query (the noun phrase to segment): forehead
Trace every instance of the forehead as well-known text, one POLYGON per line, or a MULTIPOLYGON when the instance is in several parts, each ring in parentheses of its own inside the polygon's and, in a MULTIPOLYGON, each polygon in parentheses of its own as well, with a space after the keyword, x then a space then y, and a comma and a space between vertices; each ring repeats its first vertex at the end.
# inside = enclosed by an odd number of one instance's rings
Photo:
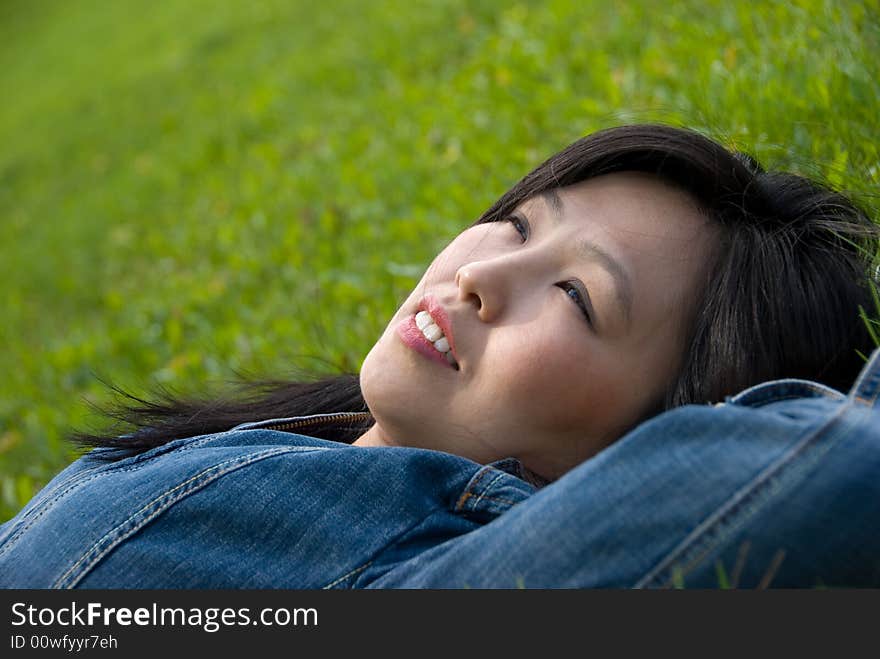
POLYGON ((637 172, 621 172, 596 177, 571 185, 549 190, 528 200, 524 205, 543 206, 550 212, 567 220, 612 223, 621 231, 630 229, 635 231, 653 229, 659 234, 700 235, 711 231, 707 218, 691 195, 653 175, 637 172))

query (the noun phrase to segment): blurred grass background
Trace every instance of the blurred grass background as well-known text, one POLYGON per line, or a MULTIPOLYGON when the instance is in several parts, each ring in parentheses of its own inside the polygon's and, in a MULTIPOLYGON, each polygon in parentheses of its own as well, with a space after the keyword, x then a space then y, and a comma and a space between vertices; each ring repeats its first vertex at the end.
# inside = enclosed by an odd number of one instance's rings
POLYGON ((0 280, 0 371, 0 521, 7 519, 75 455, 63 439, 70 428, 103 427, 86 403, 112 400, 100 376, 141 395, 158 382, 181 392, 201 391, 245 373, 282 376, 296 364, 320 372, 356 368, 436 251, 522 175, 557 150, 588 132, 619 123, 657 120, 692 126, 756 155, 767 164, 813 176, 853 193, 874 211, 879 181, 880 2, 607 1, 265 1, 4 0, 0 5, 0 280))

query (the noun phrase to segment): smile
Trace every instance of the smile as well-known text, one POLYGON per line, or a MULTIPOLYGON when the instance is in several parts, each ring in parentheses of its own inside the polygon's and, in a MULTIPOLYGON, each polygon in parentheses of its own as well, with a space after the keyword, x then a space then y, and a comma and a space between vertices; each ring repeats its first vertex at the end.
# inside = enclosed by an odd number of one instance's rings
POLYGON ((427 311, 420 311, 414 318, 416 324, 426 339, 431 342, 434 348, 443 355, 450 364, 456 364, 449 342, 443 332, 433 320, 427 311))
POLYGON ((427 296, 420 301, 418 313, 403 320, 397 327, 397 333, 406 344, 421 354, 455 370, 460 370, 451 339, 451 329, 448 317, 437 301, 432 296, 427 296))

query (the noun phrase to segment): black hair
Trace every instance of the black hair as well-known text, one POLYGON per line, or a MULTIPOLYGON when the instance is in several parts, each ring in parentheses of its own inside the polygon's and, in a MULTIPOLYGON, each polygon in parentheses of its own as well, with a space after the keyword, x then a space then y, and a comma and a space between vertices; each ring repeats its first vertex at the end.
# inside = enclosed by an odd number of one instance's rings
POLYGON ((735 152, 693 130, 648 124, 611 128, 586 136, 544 162, 509 190, 477 222, 502 220, 515 206, 544 191, 614 172, 637 171, 653 174, 690 194, 721 231, 708 281, 701 294, 677 383, 669 391, 662 409, 693 403, 714 402, 761 381, 786 377, 811 379, 843 391, 849 388, 864 363, 859 353, 869 354, 874 344, 859 310, 873 308, 871 264, 877 253, 878 229, 866 213, 845 196, 817 182, 789 173, 765 171, 751 155, 735 152))
MULTIPOLYGON (((610 128, 586 136, 548 159, 519 181, 477 220, 477 224, 502 220, 521 203, 545 191, 615 172, 647 172, 688 193, 720 231, 683 351, 680 372, 654 413, 686 404, 716 402, 747 387, 766 380, 793 377, 814 380, 843 391, 849 388, 863 365, 861 354, 868 354, 874 346, 863 314, 873 307, 871 263, 877 253, 878 229, 866 212, 843 195, 819 183, 795 174, 765 171, 752 156, 733 151, 695 131, 663 125, 647 124, 610 128)), ((70 438, 81 446, 121 449, 107 454, 116 457, 141 452, 176 439, 227 430, 248 421, 344 411, 368 412, 356 374, 342 374, 314 380, 241 382, 229 395, 187 399, 162 390, 149 402, 114 387, 124 402, 102 411, 123 423, 130 432, 76 433, 70 438)), ((357 421, 311 428, 310 435, 350 443, 370 427, 369 414, 361 414, 357 421)))

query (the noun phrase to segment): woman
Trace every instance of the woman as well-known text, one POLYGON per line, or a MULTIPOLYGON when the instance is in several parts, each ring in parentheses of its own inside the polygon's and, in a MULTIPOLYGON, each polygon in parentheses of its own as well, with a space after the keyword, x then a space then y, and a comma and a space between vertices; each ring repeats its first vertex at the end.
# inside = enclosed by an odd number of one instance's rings
MULTIPOLYGON (((763 172, 753 159, 727 150, 697 133, 663 126, 627 126, 602 131, 578 141, 528 174, 438 256, 366 358, 359 377, 253 387, 259 395, 243 401, 173 401, 135 406, 122 415, 137 428, 123 437, 78 437, 85 444, 102 448, 70 466, 2 530, 0 552, 3 584, 48 587, 310 587, 511 585, 524 574, 492 575, 497 563, 467 574, 452 568, 507 543, 505 554, 528 571, 554 541, 527 531, 573 517, 570 486, 617 453, 660 412, 692 404, 717 403, 748 387, 781 378, 798 378, 798 399, 815 393, 838 402, 864 365, 860 355, 873 347, 859 308, 870 309, 869 262, 876 249, 876 229, 867 216, 844 197, 795 175, 763 172)), ((639 584, 622 566, 630 563, 642 578, 650 564, 621 560, 576 585, 639 584)), ((538 585, 557 585, 570 560, 561 556, 537 566, 538 585)), ((687 497, 725 502, 730 490, 708 482, 687 497)), ((589 545, 586 526, 575 538, 569 544, 589 545)), ((648 467, 641 457, 629 469, 648 467)))

